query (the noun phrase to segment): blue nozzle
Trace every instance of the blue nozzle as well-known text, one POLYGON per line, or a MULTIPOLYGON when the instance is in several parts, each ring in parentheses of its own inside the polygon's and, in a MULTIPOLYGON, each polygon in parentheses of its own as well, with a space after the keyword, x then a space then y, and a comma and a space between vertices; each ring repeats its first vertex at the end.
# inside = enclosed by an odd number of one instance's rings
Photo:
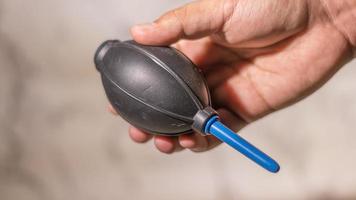
POLYGON ((261 151, 241 137, 228 128, 219 121, 218 122, 218 118, 215 114, 214 116, 210 117, 206 123, 204 129, 205 133, 209 133, 213 135, 222 141, 226 143, 259 165, 269 171, 275 173, 279 171, 280 167, 278 163, 270 157, 261 151))

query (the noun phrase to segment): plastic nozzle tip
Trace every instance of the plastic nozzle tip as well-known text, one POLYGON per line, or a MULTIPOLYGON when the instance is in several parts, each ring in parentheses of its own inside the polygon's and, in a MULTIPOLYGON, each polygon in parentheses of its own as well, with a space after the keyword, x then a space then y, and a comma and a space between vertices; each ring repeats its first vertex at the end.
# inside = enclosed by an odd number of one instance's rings
POLYGON ((279 172, 280 168, 279 164, 275 161, 273 162, 275 163, 271 163, 271 164, 268 168, 267 170, 273 173, 275 173, 279 172))
POLYGON ((257 148, 235 133, 225 126, 219 121, 217 116, 214 116, 207 120, 204 131, 213 135, 223 142, 227 143, 229 145, 250 159, 265 169, 273 173, 276 173, 281 169, 278 163, 266 154, 261 151, 257 148))

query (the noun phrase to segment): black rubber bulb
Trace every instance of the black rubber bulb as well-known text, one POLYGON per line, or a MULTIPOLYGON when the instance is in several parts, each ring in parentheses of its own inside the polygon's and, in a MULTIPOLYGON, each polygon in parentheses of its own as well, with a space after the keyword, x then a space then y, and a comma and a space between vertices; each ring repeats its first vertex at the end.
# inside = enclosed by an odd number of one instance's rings
POLYGON ((188 58, 176 49, 168 47, 145 46, 132 41, 121 42, 117 40, 111 40, 103 43, 98 49, 95 55, 95 63, 98 70, 101 74, 103 84, 108 98, 113 107, 123 118, 136 127, 148 133, 174 136, 191 132, 194 130, 203 134, 203 135, 212 134, 248 157, 266 169, 272 172, 277 172, 280 166, 271 158, 262 152, 219 122, 217 114, 211 107, 210 95, 206 82, 200 72, 188 58))

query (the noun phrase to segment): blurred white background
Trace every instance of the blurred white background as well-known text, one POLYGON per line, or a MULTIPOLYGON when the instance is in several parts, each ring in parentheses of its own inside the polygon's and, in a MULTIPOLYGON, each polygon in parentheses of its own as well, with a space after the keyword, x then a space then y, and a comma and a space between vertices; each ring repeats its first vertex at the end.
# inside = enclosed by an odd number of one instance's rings
POLYGON ((280 162, 282 169, 277 175, 268 173, 228 147, 223 145, 207 153, 196 154, 186 151, 171 155, 160 154, 150 142, 143 145, 133 144, 127 134, 127 123, 117 117, 112 116, 106 112, 107 103, 98 74, 95 70, 92 60, 96 47, 103 41, 109 39, 129 39, 128 28, 134 24, 151 21, 164 12, 186 2, 181 0, 126 0, 64 0, 60 1, 46 0, 0 0, 0 200, 57 200, 72 199, 83 200, 142 199, 146 200, 217 199, 356 199, 356 81, 356 62, 346 65, 319 91, 300 103, 269 116, 243 129, 240 133, 280 162))

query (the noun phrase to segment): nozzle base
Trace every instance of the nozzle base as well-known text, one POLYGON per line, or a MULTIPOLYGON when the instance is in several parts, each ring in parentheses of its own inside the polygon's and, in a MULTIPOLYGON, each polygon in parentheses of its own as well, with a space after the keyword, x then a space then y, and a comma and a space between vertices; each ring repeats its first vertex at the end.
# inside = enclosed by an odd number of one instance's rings
POLYGON ((198 112, 194 117, 193 119, 194 121, 192 125, 192 129, 197 132, 201 133, 201 134, 205 135, 209 134, 209 133, 205 131, 206 124, 209 120, 211 118, 214 116, 218 117, 217 113, 214 109, 210 107, 207 107, 202 110, 198 111, 198 112))

